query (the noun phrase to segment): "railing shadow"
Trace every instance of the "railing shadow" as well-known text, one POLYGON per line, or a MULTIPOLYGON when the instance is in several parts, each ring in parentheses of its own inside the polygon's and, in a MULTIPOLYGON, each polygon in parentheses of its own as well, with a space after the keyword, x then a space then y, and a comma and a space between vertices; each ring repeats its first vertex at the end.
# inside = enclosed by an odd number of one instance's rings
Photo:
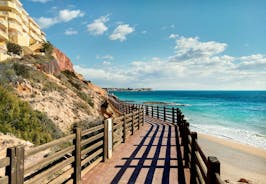
POLYGON ((184 169, 183 167, 179 139, 175 137, 175 144, 178 146, 173 146, 171 143, 171 139, 173 139, 172 130, 174 128, 175 135, 178 137, 178 131, 176 126, 172 126, 168 124, 159 121, 155 122, 155 120, 150 118, 146 118, 146 123, 151 124, 150 128, 136 148, 132 153, 129 158, 122 158, 126 160, 123 165, 117 165, 116 167, 121 169, 117 173, 113 179, 111 183, 113 184, 120 183, 121 179, 125 174, 128 169, 134 169, 130 177, 129 178, 128 183, 136 183, 137 180, 140 174, 145 184, 148 184, 154 182, 154 178, 156 174, 156 170, 159 169, 162 174, 161 181, 156 181, 165 184, 170 183, 170 172, 172 168, 175 169, 178 180, 175 182, 181 183, 185 183, 184 169), (152 158, 148 157, 149 154, 152 148, 155 148, 154 153, 152 158), (177 158, 172 156, 171 155, 171 150, 175 149, 177 158), (141 157, 136 157, 141 149, 144 151, 141 157), (147 174, 141 174, 143 168, 148 169, 147 174), (149 165, 143 163, 148 160, 151 160, 151 164, 149 165), (164 161, 164 165, 159 165, 158 160, 164 161), (137 164, 132 165, 132 161, 137 161, 137 164), (167 136, 166 144, 163 144, 164 138, 165 140, 167 136), (162 153, 162 148, 165 147, 165 152, 162 153), (171 164, 172 159, 175 164, 171 164), (154 140, 157 138, 158 142, 154 140))

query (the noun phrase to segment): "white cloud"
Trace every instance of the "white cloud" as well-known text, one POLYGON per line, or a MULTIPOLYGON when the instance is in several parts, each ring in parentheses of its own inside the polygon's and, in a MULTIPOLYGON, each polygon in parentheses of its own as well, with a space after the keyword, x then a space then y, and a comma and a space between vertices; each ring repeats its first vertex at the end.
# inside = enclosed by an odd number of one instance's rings
POLYGON ((65 30, 64 34, 66 35, 70 35, 68 36, 73 35, 79 34, 78 33, 78 31, 73 29, 74 28, 70 28, 66 30, 65 30))
POLYGON ((37 19, 37 21, 41 28, 45 29, 50 27, 58 23, 57 19, 55 18, 54 18, 41 17, 37 19))
POLYGON ((228 44, 211 41, 201 42, 198 37, 194 38, 178 37, 176 41, 176 46, 174 54, 165 59, 159 58, 152 58, 151 60, 137 61, 133 61, 126 66, 116 65, 113 63, 108 63, 108 61, 97 68, 90 68, 75 66, 76 70, 85 76, 90 80, 91 79, 98 84, 102 86, 121 87, 149 87, 157 89, 222 89, 224 90, 229 89, 242 90, 240 89, 265 90, 266 88, 266 56, 261 54, 252 55, 248 56, 236 57, 222 54, 228 44), (195 53, 197 54, 190 54, 190 57, 182 57, 188 53, 195 53))
POLYGON ((211 41, 205 42, 200 42, 198 37, 191 37, 187 38, 183 36, 176 40, 176 47, 175 45, 176 53, 176 57, 178 57, 182 59, 186 59, 198 57, 209 57, 218 54, 222 53, 226 48, 228 44, 211 41))
POLYGON ((112 60, 114 59, 112 55, 106 55, 100 56, 102 55, 97 55, 96 58, 97 59, 112 60))
POLYGON ((179 35, 177 34, 170 34, 169 37, 169 39, 174 39, 178 38, 179 35))
POLYGON ((131 27, 127 24, 120 24, 122 25, 118 25, 111 35, 109 37, 110 40, 118 40, 122 42, 126 40, 127 38, 125 37, 129 34, 133 33, 136 30, 132 27, 131 27))
POLYGON ((59 12, 58 16, 57 18, 59 22, 67 22, 71 21, 71 20, 79 17, 83 17, 85 14, 80 10, 71 10, 65 9, 60 11, 59 12))
POLYGON ((60 10, 55 17, 43 17, 37 18, 37 21, 41 27, 41 28, 45 29, 50 27, 56 24, 63 22, 68 22, 74 19, 79 17, 83 17, 84 15, 84 13, 80 10, 73 10, 63 9, 65 10, 60 10))
POLYGON ((50 1, 52 0, 32 0, 30 1, 35 2, 46 3, 50 1))
POLYGON ((171 25, 166 25, 161 27, 162 30, 174 29, 175 28, 175 24, 169 24, 171 25))
POLYGON ((112 63, 108 61, 104 61, 103 60, 102 65, 106 66, 110 66, 112 63))
POLYGON ((102 16, 99 18, 94 20, 93 23, 87 25, 87 29, 90 34, 95 35, 101 35, 108 30, 108 27, 104 24, 109 21, 109 15, 105 15, 107 16, 102 16))

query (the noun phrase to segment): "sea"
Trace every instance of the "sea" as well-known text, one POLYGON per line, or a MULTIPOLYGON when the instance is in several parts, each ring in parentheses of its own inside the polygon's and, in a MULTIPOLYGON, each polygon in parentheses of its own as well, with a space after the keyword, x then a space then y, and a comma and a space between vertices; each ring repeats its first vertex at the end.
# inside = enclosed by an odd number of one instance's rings
POLYGON ((191 129, 198 132, 230 140, 264 149, 266 150, 266 91, 142 91, 120 92, 110 92, 117 96, 120 100, 132 103, 136 103, 140 104, 150 102, 163 103, 167 106, 172 107, 178 107, 182 111, 190 125, 191 129))

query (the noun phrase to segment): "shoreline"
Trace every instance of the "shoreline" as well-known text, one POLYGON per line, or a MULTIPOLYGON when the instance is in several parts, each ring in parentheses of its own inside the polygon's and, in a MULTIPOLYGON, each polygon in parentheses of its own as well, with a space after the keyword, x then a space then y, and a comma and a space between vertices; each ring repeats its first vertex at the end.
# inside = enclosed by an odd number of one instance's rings
POLYGON ((249 181, 254 184, 263 184, 266 180, 266 150, 248 145, 243 144, 236 142, 233 140, 229 140, 221 138, 206 134, 198 133, 198 142, 206 156, 216 156, 221 164, 221 176, 223 180, 227 180, 231 183, 238 183, 239 179, 243 178, 249 181))
POLYGON ((203 138, 208 140, 214 142, 218 143, 231 148, 236 149, 240 151, 245 152, 251 154, 255 156, 261 157, 266 159, 266 149, 261 148, 247 144, 241 143, 235 140, 231 139, 230 140, 225 138, 218 137, 211 135, 206 134, 197 132, 199 138, 203 138))

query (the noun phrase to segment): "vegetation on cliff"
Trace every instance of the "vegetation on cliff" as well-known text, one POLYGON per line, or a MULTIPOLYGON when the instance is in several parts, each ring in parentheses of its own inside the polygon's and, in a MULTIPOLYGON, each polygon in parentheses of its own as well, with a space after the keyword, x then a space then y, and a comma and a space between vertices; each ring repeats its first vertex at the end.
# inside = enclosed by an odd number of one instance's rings
POLYGON ((62 70, 58 67, 56 59, 49 55, 26 55, 20 59, 14 58, 0 63, 0 132, 12 134, 19 138, 38 144, 42 144, 60 137, 64 134, 71 132, 73 124, 79 122, 86 122, 101 121, 102 116, 100 111, 101 97, 93 98, 98 95, 93 88, 89 87, 88 82, 82 79, 71 70, 62 70))
POLYGON ((0 131, 4 133, 11 133, 20 138, 27 140, 36 144, 42 144, 51 141, 51 140, 62 136, 63 134, 46 115, 38 111, 34 111, 27 102, 22 101, 12 92, 13 90, 9 88, 4 88, 1 84, 0 86, 0 131))

